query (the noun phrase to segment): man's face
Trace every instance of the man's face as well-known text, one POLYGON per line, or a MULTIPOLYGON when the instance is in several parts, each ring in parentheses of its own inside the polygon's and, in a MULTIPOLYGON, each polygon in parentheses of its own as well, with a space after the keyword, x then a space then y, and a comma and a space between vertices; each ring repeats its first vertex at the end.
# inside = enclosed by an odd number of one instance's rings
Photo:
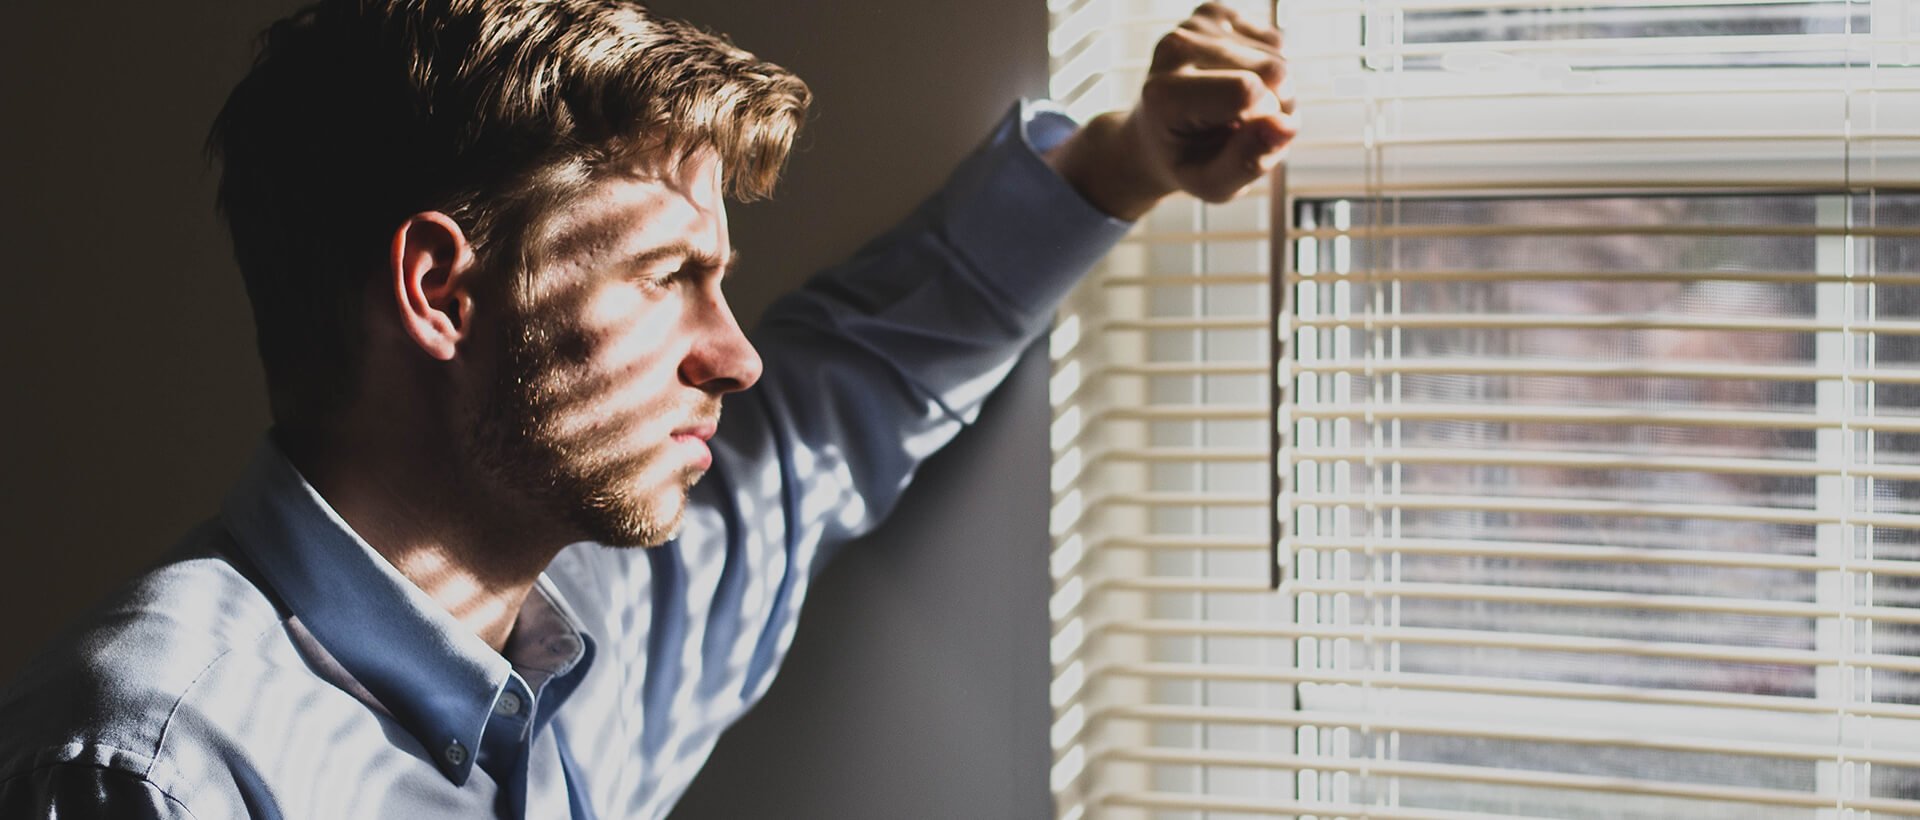
POLYGON ((469 403, 470 458, 483 473, 585 539, 616 545, 652 546, 671 538, 680 525, 689 489, 711 464, 707 443, 719 418, 720 395, 750 386, 759 376, 761 361, 742 334, 720 291, 721 277, 732 260, 719 163, 706 153, 669 166, 649 161, 594 185, 548 221, 536 245, 542 251, 505 299, 511 304, 499 332, 492 374, 469 403))

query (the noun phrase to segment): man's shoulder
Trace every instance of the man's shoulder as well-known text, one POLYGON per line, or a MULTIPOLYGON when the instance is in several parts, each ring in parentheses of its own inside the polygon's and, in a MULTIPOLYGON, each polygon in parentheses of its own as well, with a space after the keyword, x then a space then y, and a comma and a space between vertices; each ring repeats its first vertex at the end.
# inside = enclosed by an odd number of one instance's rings
POLYGON ((164 560, 117 590, 61 633, 0 695, 0 784, 33 771, 61 765, 92 766, 149 776, 163 758, 162 748, 174 723, 196 712, 190 705, 222 667, 255 666, 283 642, 284 618, 270 594, 252 580, 237 561, 232 539, 217 522, 206 523, 189 534, 164 560))

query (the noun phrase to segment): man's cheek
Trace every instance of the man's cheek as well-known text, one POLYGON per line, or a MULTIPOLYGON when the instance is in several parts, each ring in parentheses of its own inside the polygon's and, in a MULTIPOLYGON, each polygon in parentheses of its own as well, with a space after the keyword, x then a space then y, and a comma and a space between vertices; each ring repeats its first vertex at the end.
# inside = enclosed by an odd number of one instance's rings
POLYGON ((615 373, 595 380, 599 386, 592 396, 575 403, 564 418, 555 419, 554 427, 585 456, 616 461, 658 460, 660 449, 671 443, 672 429, 683 421, 672 411, 673 403, 657 386, 658 378, 641 373, 615 373))
POLYGON ((601 341, 600 352, 606 360, 617 363, 632 363, 650 358, 668 347, 679 333, 680 320, 684 309, 684 300, 676 287, 662 292, 648 292, 630 288, 618 288, 606 291, 594 300, 582 326, 583 331, 601 341))

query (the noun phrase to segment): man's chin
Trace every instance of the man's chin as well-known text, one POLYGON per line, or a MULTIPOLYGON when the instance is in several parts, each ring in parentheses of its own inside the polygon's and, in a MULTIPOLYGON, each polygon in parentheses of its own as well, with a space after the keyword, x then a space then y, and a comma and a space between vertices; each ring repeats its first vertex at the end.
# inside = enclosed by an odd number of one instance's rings
POLYGON ((616 548, 650 548, 664 545, 679 537, 684 524, 690 486, 700 476, 694 475, 688 478, 685 485, 643 495, 631 495, 605 506, 587 505, 583 510, 588 540, 616 548))

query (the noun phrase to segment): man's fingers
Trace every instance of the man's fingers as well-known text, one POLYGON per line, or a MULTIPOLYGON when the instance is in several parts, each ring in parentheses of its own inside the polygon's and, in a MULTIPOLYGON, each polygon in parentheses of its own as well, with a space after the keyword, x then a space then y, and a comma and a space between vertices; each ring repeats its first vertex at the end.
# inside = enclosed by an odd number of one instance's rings
POLYGON ((1161 38, 1155 49, 1149 73, 1171 73, 1189 69, 1237 69, 1254 73, 1271 89, 1278 90, 1286 79, 1286 62, 1277 53, 1185 28, 1178 28, 1161 38))
MULTIPOLYGON (((1169 32, 1169 36, 1177 35, 1188 42, 1177 44, 1162 43, 1162 45, 1197 45, 1211 43, 1246 51, 1248 59, 1281 59, 1282 55, 1279 44, 1251 37, 1245 33, 1226 27, 1220 22, 1195 17, 1185 20, 1169 32)), ((1186 50, 1177 50, 1175 55, 1184 54, 1186 50)))
POLYGON ((1235 32, 1240 35, 1260 43, 1277 51, 1284 45, 1284 32, 1271 26, 1260 24, 1244 24, 1236 23, 1235 32))
POLYGON ((1266 176, 1284 157, 1286 147, 1295 132, 1291 117, 1276 116, 1258 118, 1247 122, 1230 136, 1218 154, 1206 163, 1176 170, 1182 189, 1205 201, 1218 203, 1232 199, 1248 186, 1266 176))
POLYGON ((1297 131, 1292 86, 1281 51, 1282 34, 1267 26, 1253 23, 1222 4, 1202 4, 1188 19, 1157 42, 1139 104, 1130 117, 1130 132, 1147 137, 1139 154, 1162 184, 1213 202, 1225 202, 1276 167, 1297 131))
POLYGON ((1236 38, 1266 50, 1277 52, 1283 42, 1283 33, 1269 25, 1251 20, 1230 7, 1210 2, 1197 7, 1194 12, 1181 26, 1217 36, 1236 38))
POLYGON ((1244 70, 1190 70, 1177 73, 1150 75, 1142 90, 1143 103, 1170 127, 1182 132, 1232 126, 1260 115, 1277 116, 1289 113, 1279 96, 1257 76, 1244 70))

